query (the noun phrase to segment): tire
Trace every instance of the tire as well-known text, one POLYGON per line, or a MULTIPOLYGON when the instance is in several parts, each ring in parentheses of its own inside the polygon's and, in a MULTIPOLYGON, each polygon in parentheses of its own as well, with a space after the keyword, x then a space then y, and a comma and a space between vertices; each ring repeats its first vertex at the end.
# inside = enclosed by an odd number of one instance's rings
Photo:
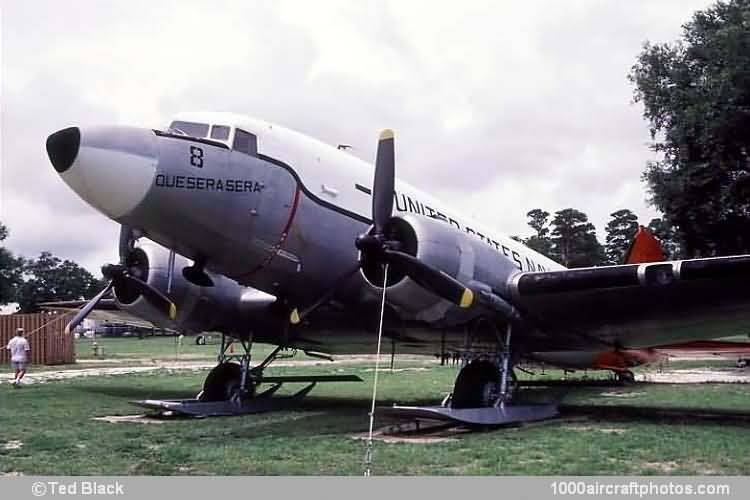
POLYGON ((453 395, 451 401, 452 408, 478 408, 491 406, 494 401, 494 395, 497 391, 500 383, 498 367, 495 364, 485 360, 478 360, 470 363, 460 371, 454 385, 453 395))
POLYGON ((214 402, 230 400, 239 391, 241 382, 241 369, 239 364, 227 362, 219 364, 210 371, 204 382, 203 390, 199 395, 199 400, 206 402, 214 402))
POLYGON ((196 345, 203 346, 201 345, 206 345, 206 338, 204 335, 200 335, 196 337, 195 341, 196 345))
POLYGON ((628 385, 635 384, 636 382, 635 374, 629 370, 621 371, 616 373, 617 381, 622 385, 628 385))

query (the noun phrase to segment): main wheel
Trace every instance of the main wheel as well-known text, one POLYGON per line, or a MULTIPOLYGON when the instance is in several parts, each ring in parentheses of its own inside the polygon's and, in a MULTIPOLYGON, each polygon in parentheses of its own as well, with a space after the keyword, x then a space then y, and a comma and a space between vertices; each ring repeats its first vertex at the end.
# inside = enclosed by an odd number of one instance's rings
MULTIPOLYGON (((497 365, 489 361, 483 360, 476 360, 461 369, 455 383, 451 404, 452 408, 473 408, 488 407, 492 405, 500 394, 500 373, 497 365)), ((509 389, 513 384, 513 377, 512 372, 509 381, 509 389)))
POLYGON ((620 371, 616 372, 616 381, 622 385, 626 385, 635 384, 636 382, 635 374, 630 370, 620 371))
MULTIPOLYGON (((197 398, 201 401, 212 402, 229 400, 240 393, 242 372, 239 364, 229 362, 225 362, 218 365, 210 371, 204 382, 203 389, 197 398)), ((247 387, 249 391, 244 397, 250 397, 254 394, 255 386, 251 381, 247 381, 247 387)))

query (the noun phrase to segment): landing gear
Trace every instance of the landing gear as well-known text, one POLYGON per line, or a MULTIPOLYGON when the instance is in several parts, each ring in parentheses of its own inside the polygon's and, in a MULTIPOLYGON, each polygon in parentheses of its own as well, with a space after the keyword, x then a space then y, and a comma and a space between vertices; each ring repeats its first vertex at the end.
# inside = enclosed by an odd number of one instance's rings
POLYGON ((635 374, 630 370, 619 371, 615 372, 615 378, 618 383, 622 385, 628 385, 635 384, 636 382, 635 374))
POLYGON ((511 399, 518 384, 513 369, 513 360, 511 354, 511 341, 512 325, 508 324, 504 338, 497 332, 498 345, 503 347, 499 352, 475 355, 460 371, 456 379, 453 393, 447 397, 440 406, 420 407, 395 406, 381 409, 385 413, 392 414, 396 416, 420 419, 445 421, 473 426, 492 426, 522 423, 555 417, 558 413, 557 405, 551 404, 511 404, 511 399))
POLYGON ((750 360, 749 360, 745 358, 739 358, 736 362, 736 367, 739 368, 745 368, 750 364, 750 360))
POLYGON ((132 401, 133 404, 164 414, 176 414, 199 417, 241 415, 280 410, 296 406, 319 382, 362 382, 358 376, 352 375, 279 376, 263 377, 263 370, 276 359, 293 356, 296 350, 289 354, 284 353, 281 346, 276 348, 258 365, 250 368, 250 351, 253 340, 234 340, 223 335, 217 366, 210 371, 204 382, 203 389, 194 399, 184 400, 150 400, 132 401), (293 394, 272 397, 284 383, 303 383, 307 385, 293 394), (242 352, 238 354, 231 352, 234 344, 241 344, 242 352), (271 386, 260 392, 256 389, 263 383, 271 386))
POLYGON ((278 347, 260 364, 250 369, 252 339, 236 341, 223 335, 220 352, 218 358, 218 365, 210 371, 204 382, 203 389, 195 399, 205 402, 232 401, 237 402, 253 398, 256 394, 256 389, 262 378, 263 369, 278 357, 282 347, 278 347), (231 349, 237 342, 241 345, 243 353, 239 354, 231 354, 231 349))
MULTIPOLYGON (((450 404, 451 408, 477 408, 490 407, 500 402, 501 390, 501 369, 499 365, 487 360, 480 359, 471 362, 462 369, 456 379, 450 404)), ((504 403, 509 401, 517 385, 516 373, 511 369, 508 379, 509 382, 506 391, 504 403)))
POLYGON ((499 356, 492 360, 479 358, 470 362, 461 369, 454 385, 454 390, 450 399, 450 406, 457 409, 466 408, 483 408, 495 406, 501 406, 510 401, 517 386, 517 379, 512 367, 510 344, 511 340, 512 326, 509 324, 506 330, 506 335, 502 342, 502 350, 499 356))

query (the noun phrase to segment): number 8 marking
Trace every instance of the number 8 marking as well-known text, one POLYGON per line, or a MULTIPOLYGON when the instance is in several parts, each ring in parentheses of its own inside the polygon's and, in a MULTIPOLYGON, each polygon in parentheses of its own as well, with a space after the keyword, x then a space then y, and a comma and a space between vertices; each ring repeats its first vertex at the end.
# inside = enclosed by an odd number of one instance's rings
POLYGON ((190 164, 198 168, 203 168, 203 151, 200 147, 192 146, 190 148, 190 153, 191 155, 190 160, 190 164))

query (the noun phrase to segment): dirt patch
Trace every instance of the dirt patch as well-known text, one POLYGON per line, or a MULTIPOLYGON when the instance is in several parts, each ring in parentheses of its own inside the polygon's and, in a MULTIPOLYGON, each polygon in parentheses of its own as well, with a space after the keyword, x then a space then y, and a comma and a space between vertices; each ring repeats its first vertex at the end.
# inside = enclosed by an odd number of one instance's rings
POLYGON ((605 397, 628 398, 636 397, 645 394, 644 392, 605 392, 600 394, 601 396, 605 397))
POLYGON ((568 425, 563 428, 575 431, 592 432, 600 432, 610 434, 617 434, 617 435, 626 433, 628 429, 622 428, 605 428, 593 426, 577 425, 568 425))
POLYGON ((23 444, 23 442, 19 440, 11 440, 4 443, 3 448, 5 450, 16 450, 22 448, 23 444))
MULTIPOLYGON (((388 443, 401 443, 426 444, 446 442, 454 442, 459 440, 453 437, 449 437, 425 435, 405 435, 401 436, 397 435, 389 435, 373 432, 373 440, 388 443)), ((350 436, 352 439, 366 441, 368 438, 368 433, 362 433, 350 436)))
POLYGON ((680 465, 673 461, 667 461, 665 462, 645 462, 643 465, 644 468, 655 470, 661 473, 667 474, 671 473, 676 470, 680 465))
POLYGON ((136 415, 124 415, 118 416, 118 415, 99 417, 93 417, 92 420, 113 423, 129 423, 152 424, 161 424, 166 422, 166 420, 147 416, 142 414, 138 414, 136 415))
MULTIPOLYGON (((388 443, 403 443, 426 444, 446 442, 456 442, 461 434, 465 434, 468 430, 461 427, 441 425, 433 425, 426 427, 422 424, 414 422, 407 422, 383 427, 373 431, 373 440, 388 443)), ((351 435, 351 439, 367 441, 368 437, 368 433, 364 432, 351 435)))
MULTIPOLYGON (((425 367, 398 368, 393 369, 381 367, 379 368, 379 372, 387 373, 404 372, 427 371, 431 368, 425 367)), ((364 369, 365 372, 373 372, 375 368, 364 369)))
POLYGON ((642 380, 647 382, 656 383, 686 384, 705 383, 750 383, 750 371, 738 368, 695 368, 691 369, 685 369, 665 370, 661 372, 648 372, 643 375, 642 380))

